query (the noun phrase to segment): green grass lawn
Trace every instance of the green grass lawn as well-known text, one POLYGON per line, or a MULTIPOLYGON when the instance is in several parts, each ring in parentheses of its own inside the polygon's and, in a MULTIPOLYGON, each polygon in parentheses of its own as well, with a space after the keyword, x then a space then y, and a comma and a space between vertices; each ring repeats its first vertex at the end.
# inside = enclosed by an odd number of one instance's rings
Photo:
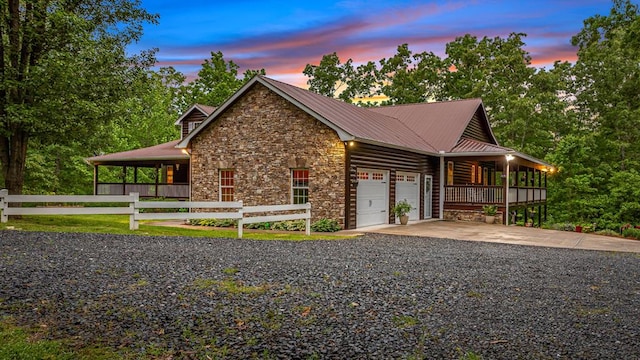
MULTIPOLYGON (((1 224, 0 229, 10 229, 30 231, 99 233, 140 235, 196 237, 237 238, 237 228, 224 229, 213 228, 209 229, 166 226, 154 225, 154 222, 140 222, 139 230, 129 230, 129 215, 64 215, 46 216, 24 216, 20 219, 10 219, 8 223, 1 224)), ((354 235, 314 234, 307 236, 302 232, 286 232, 256 231, 245 229, 243 233, 243 238, 257 240, 280 240, 297 241, 326 239, 331 240, 345 239, 354 237, 354 235)))

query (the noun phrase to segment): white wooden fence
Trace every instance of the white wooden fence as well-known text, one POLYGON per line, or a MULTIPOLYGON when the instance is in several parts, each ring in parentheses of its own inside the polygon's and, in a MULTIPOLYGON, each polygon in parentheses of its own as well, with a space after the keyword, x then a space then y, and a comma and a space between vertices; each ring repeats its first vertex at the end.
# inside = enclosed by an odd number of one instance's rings
POLYGON ((9 195, 7 190, 3 188, 0 192, 1 223, 7 223, 9 215, 102 215, 117 214, 130 216, 130 230, 138 230, 139 220, 176 220, 199 219, 238 219, 238 237, 242 238, 244 224, 292 220, 305 219, 305 233, 310 236, 311 207, 310 203, 303 204, 287 205, 244 206, 242 201, 232 202, 203 202, 181 201, 140 201, 138 192, 128 195, 9 195), (10 203, 40 203, 46 206, 32 207, 10 207, 10 203), (140 209, 176 209, 176 212, 146 212, 140 213, 140 209), (193 209, 219 209, 219 212, 192 212, 193 209), (107 206, 93 205, 105 203, 114 204, 122 204, 122 206, 107 206), (69 203, 91 205, 87 206, 70 207, 69 203), (263 213, 257 216, 247 216, 247 214, 263 213), (288 212, 285 214, 269 214, 275 212, 288 212), (184 208, 188 211, 178 211, 184 208))

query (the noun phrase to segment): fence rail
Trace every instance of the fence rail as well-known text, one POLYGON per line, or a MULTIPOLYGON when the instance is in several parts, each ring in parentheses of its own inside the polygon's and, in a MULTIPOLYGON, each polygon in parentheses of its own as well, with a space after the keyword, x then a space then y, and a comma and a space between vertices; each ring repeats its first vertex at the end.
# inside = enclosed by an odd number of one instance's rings
POLYGON ((244 206, 242 201, 233 202, 179 201, 140 201, 139 193, 131 193, 127 195, 9 195, 7 190, 3 188, 0 192, 1 223, 7 223, 9 215, 130 215, 130 230, 138 230, 139 220, 176 220, 199 219, 238 219, 238 237, 243 238, 243 225, 252 223, 293 220, 305 220, 305 233, 310 236, 311 203, 291 205, 244 206), (48 204, 44 207, 9 207, 13 203, 37 203, 48 204), (154 212, 146 211, 141 214, 140 209, 152 210, 157 209, 176 209, 176 212, 154 212), (96 206, 92 204, 118 204, 122 206, 96 206), (71 207, 67 204, 82 204, 90 206, 71 207), (246 215, 260 213, 257 217, 246 215), (200 211, 202 210, 221 210, 219 211, 200 211))

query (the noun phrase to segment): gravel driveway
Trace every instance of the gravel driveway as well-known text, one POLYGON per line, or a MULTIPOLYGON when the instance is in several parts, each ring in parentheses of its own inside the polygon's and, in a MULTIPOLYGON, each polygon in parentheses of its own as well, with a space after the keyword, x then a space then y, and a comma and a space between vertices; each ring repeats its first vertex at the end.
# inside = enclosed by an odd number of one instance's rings
POLYGON ((636 254, 557 249, 439 239, 369 234, 353 240, 292 242, 227 239, 40 233, 0 230, 0 316, 11 316, 23 324, 49 327, 51 337, 75 338, 78 342, 98 343, 145 357, 180 358, 335 358, 345 359, 376 358, 460 358, 467 353, 480 355, 485 359, 549 358, 598 359, 640 358, 640 256, 636 254))

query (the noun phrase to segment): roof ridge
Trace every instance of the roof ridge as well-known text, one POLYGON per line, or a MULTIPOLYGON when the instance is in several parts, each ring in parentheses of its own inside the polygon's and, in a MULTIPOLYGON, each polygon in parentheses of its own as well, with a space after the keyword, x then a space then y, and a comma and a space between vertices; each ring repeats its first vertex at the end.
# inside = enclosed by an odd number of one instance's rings
MULTIPOLYGON (((443 100, 429 102, 411 103, 401 104, 387 105, 377 106, 379 108, 404 107, 405 106, 430 105, 435 104, 447 104, 457 102, 469 101, 476 100, 482 102, 482 98, 469 98, 467 99, 443 100)), ((371 108, 375 108, 377 107, 375 106, 371 108)))

